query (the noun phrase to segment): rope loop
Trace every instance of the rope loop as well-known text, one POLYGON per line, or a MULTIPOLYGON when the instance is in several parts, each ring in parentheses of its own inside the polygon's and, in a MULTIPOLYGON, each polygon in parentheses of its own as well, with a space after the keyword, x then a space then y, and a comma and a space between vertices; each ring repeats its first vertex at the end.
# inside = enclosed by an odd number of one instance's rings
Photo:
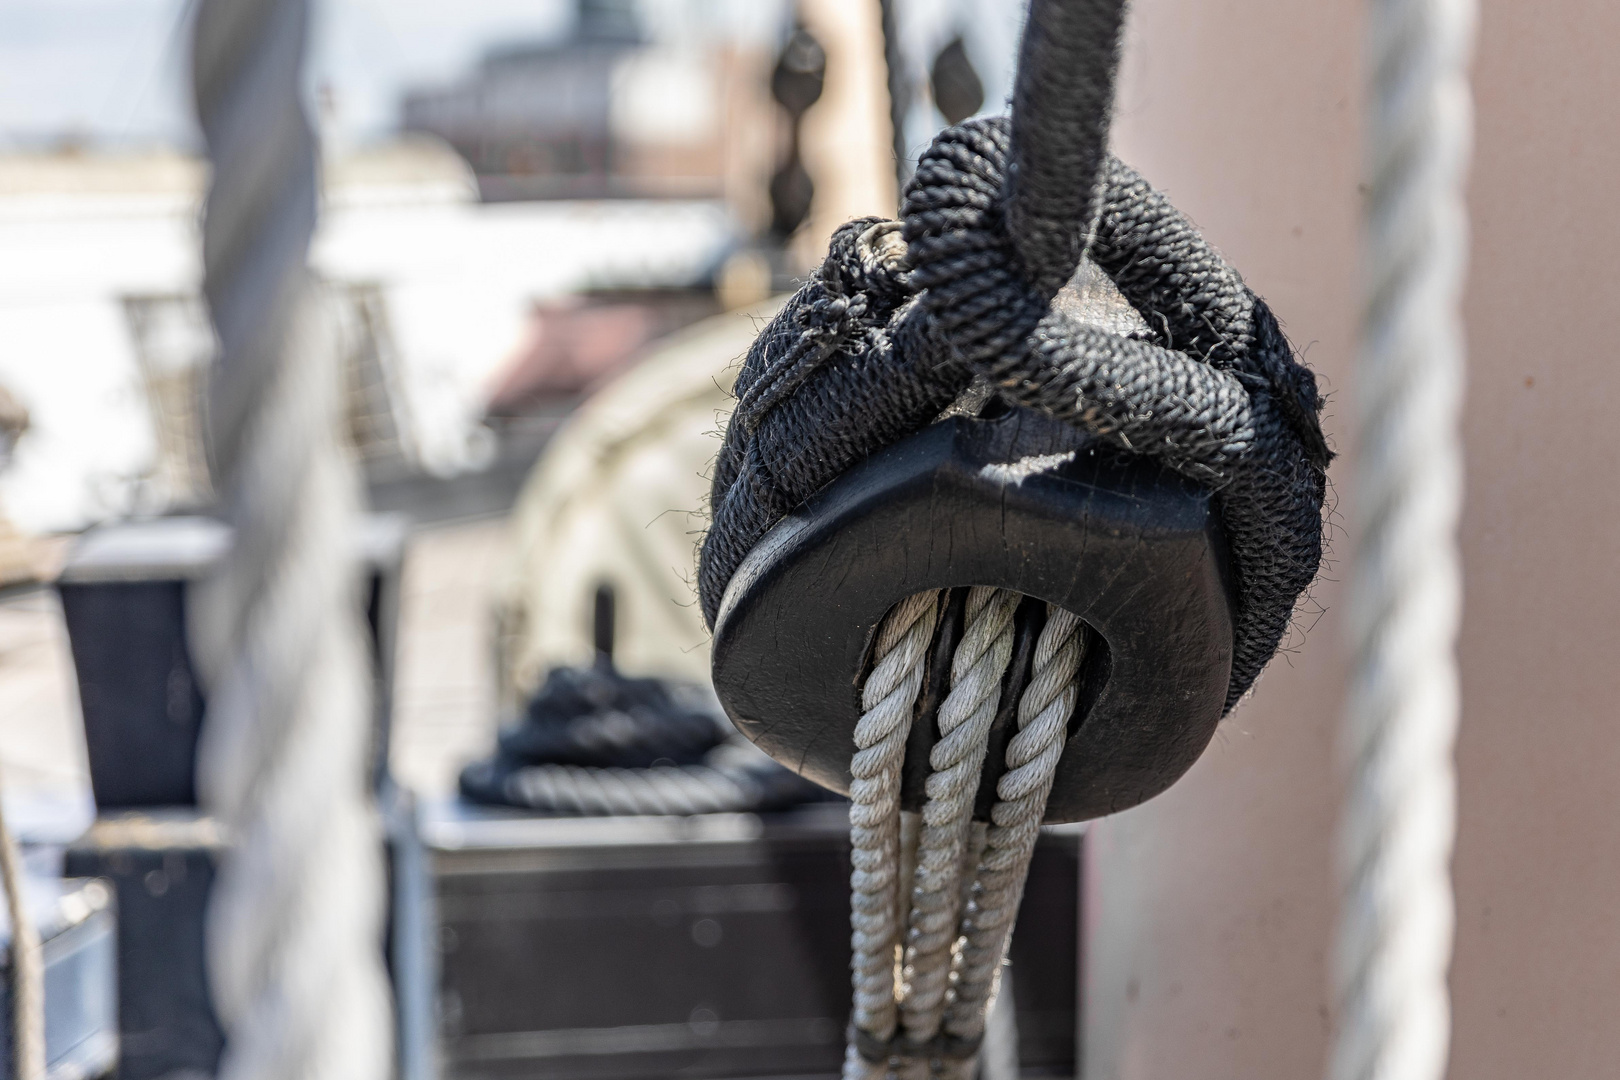
MULTIPOLYGON (((1095 223, 1084 233, 1086 255, 1142 317, 1147 330, 1121 334, 1084 322, 1046 286, 1052 267, 1026 267, 1022 252, 1063 250, 1059 241, 1030 243, 1011 229, 1013 121, 1002 117, 972 120, 944 130, 922 157, 905 191, 901 221, 859 218, 834 233, 826 260, 759 336, 736 380, 739 404, 718 457, 711 497, 713 521, 700 558, 698 590, 711 626, 734 569, 771 527, 852 465, 934 421, 978 377, 1008 404, 1044 411, 1127 453, 1146 455, 1216 492, 1235 572, 1235 652, 1227 708, 1244 695, 1275 651, 1298 600, 1320 565, 1325 471, 1332 456, 1317 420, 1322 404, 1314 375, 1298 361, 1273 313, 1166 198, 1117 158, 1105 158, 1098 180, 1095 223)), ((1059 226, 1024 216, 1025 229, 1059 226)))
POLYGON ((1029 340, 1051 300, 1033 289, 1007 231, 1003 193, 1009 145, 1009 125, 1005 119, 973 120, 942 133, 920 159, 917 171, 905 192, 902 212, 914 286, 925 293, 923 300, 939 332, 959 358, 987 373, 1012 354, 1028 354, 1029 340))

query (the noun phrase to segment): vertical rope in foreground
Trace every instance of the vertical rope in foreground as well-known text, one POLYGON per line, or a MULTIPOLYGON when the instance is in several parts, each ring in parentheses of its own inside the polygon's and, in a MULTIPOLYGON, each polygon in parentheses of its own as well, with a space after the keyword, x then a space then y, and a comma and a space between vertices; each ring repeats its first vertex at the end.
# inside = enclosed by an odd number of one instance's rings
POLYGON ((1350 610, 1354 665, 1343 729, 1343 750, 1350 769, 1340 837, 1342 908, 1335 960, 1340 1023, 1329 1066, 1329 1080, 1440 1080, 1446 1069, 1450 1029, 1447 983, 1454 919, 1449 867, 1455 827, 1454 745, 1459 696, 1455 648, 1462 592, 1456 535, 1462 487, 1458 420, 1465 362, 1459 305, 1468 251, 1464 183, 1472 134, 1467 70, 1475 19, 1474 0, 1375 0, 1371 6, 1370 85, 1363 339, 1358 377, 1359 421, 1355 502, 1355 551, 1350 610))
POLYGON ((203 233, 204 289, 220 345, 208 403, 208 433, 215 483, 236 539, 220 570, 199 589, 191 611, 193 639, 210 694, 197 771, 200 800, 230 831, 232 846, 220 868, 208 910, 208 967, 213 1000, 228 1038, 219 1075, 227 1080, 381 1080, 391 1074, 391 1010, 381 953, 383 886, 380 831, 367 790, 370 733, 369 678, 360 622, 355 475, 338 438, 341 375, 306 263, 318 198, 315 140, 299 94, 309 17, 309 0, 202 0, 193 41, 193 86, 212 169, 203 233))

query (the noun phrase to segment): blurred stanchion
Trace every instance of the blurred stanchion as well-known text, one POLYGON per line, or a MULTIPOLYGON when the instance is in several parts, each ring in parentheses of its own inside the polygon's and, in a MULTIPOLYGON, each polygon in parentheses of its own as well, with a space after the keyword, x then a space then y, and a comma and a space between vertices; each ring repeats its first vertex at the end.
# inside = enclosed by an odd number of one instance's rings
POLYGON ((827 56, 819 41, 803 25, 796 27, 783 49, 771 77, 772 96, 786 113, 789 127, 784 159, 770 179, 769 190, 772 211, 770 232, 776 243, 785 243, 799 228, 809 215, 816 187, 804 165, 802 155, 803 123, 805 114, 822 96, 825 87, 827 56))
POLYGON ((379 1079, 391 1074, 391 1008, 381 958, 383 883, 380 828, 366 788, 370 709, 354 537, 357 480, 338 438, 340 389, 335 344, 314 300, 307 256, 316 218, 318 184, 315 138, 299 95, 310 8, 307 0, 205 0, 198 7, 192 54, 196 106, 213 170, 203 229, 204 288, 220 347, 208 398, 208 449, 234 543, 190 610, 193 640, 210 692, 198 760, 198 795, 228 830, 229 844, 208 909, 209 986, 227 1037, 221 1077, 379 1079))
POLYGON ((791 240, 791 249, 796 260, 804 269, 821 264, 834 229, 853 218, 871 215, 892 216, 897 210, 898 198, 882 15, 877 3, 851 3, 846 0, 801 0, 799 11, 805 27, 826 52, 825 87, 814 105, 805 112, 801 130, 803 163, 815 189, 808 219, 791 240))
POLYGON ((24 888, 23 860, 16 840, 0 810, 0 877, 10 923, 9 959, 10 975, 11 1047, 10 1074, 16 1080, 44 1080, 46 1073, 44 994, 44 970, 40 934, 28 909, 24 888))
POLYGON ((983 84, 968 55, 962 36, 957 36, 945 45, 934 59, 930 73, 931 94, 936 107, 949 124, 960 123, 975 114, 983 107, 985 98, 983 84))

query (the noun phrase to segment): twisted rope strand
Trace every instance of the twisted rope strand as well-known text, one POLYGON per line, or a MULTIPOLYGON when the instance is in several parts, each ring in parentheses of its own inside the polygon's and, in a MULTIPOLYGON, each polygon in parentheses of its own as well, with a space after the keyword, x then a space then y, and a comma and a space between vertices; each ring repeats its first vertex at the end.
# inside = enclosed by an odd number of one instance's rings
POLYGON ((1079 619, 1065 610, 1048 606, 1048 619, 1036 644, 1032 679, 1018 702, 1018 732, 1005 748, 1006 771, 999 779, 984 849, 974 873, 971 896, 963 917, 964 942, 954 995, 944 1017, 946 1033, 966 1040, 983 1036, 987 1011, 1018 910, 1040 826, 1078 696, 1077 677, 1083 653, 1079 619))
MULTIPOLYGON (((925 591, 897 603, 881 625, 874 653, 876 661, 862 688, 863 714, 856 727, 850 796, 853 1023, 860 1030, 884 1041, 893 1036, 897 1023, 895 967, 899 941, 900 795, 901 771, 915 704, 922 685, 927 652, 939 615, 939 593, 925 591)), ((885 1072, 885 1066, 866 1062, 852 1042, 846 1052, 844 1080, 874 1080, 885 1072)))
POLYGON ((1107 160, 1107 141, 1126 3, 1122 0, 1032 0, 1021 41, 1012 112, 1015 177, 1007 207, 1009 230, 1026 274, 1039 292, 1048 297, 1055 295, 1081 262, 1098 208, 1100 182, 1107 160))
POLYGON ((956 941, 969 826, 991 725, 998 709, 1002 682, 1013 650, 1013 615, 1022 597, 1016 592, 976 586, 968 592, 963 636, 952 659, 951 688, 936 717, 940 738, 930 752, 931 775, 927 778, 903 972, 901 1016, 907 1038, 925 1043, 939 1032, 949 978, 952 946, 956 941))
POLYGON ((1372 7, 1365 286, 1356 498, 1358 524, 1350 618, 1354 666, 1341 736, 1350 779, 1340 832, 1341 915, 1335 960, 1339 1019, 1328 1070, 1330 1080, 1437 1080, 1445 1074, 1450 1026, 1447 978, 1454 918, 1449 868, 1455 825, 1455 778, 1452 754, 1458 714, 1458 680, 1454 649, 1460 610, 1460 574, 1455 537, 1462 485, 1457 426, 1463 376, 1463 348, 1459 306, 1467 249, 1463 187, 1470 147, 1471 113, 1466 75, 1476 14, 1471 0, 1378 0, 1372 7))
POLYGON ((209 708, 197 758, 201 803, 227 825, 234 839, 216 878, 208 913, 208 963, 213 1002, 228 1036, 220 1075, 228 1080, 381 1080, 391 1072, 391 1009, 380 949, 383 888, 380 830, 366 790, 371 717, 354 545, 358 484, 337 436, 340 370, 305 261, 315 222, 316 145, 298 96, 308 17, 308 0, 204 0, 198 11, 193 49, 195 102, 214 169, 204 225, 204 289, 221 346, 209 398, 209 450, 235 540, 218 573, 197 591, 191 614, 200 665, 209 683, 209 708))

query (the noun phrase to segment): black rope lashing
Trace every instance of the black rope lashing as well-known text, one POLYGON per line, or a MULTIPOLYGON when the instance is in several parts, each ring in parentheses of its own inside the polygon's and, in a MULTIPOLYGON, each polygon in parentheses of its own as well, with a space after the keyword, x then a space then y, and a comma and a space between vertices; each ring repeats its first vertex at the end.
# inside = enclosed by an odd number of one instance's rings
POLYGON ((711 496, 712 524, 701 551, 698 584, 703 611, 711 627, 734 570, 772 526, 852 465, 934 421, 979 375, 1008 402, 1055 416, 1127 452, 1150 457, 1214 491, 1235 574, 1234 655, 1227 709, 1246 692, 1274 653, 1321 560, 1325 471, 1331 456, 1318 422, 1321 400, 1313 374, 1298 361, 1270 310, 1168 200, 1127 166, 1103 153, 1117 22, 1098 30, 1111 5, 1035 4, 1021 57, 1014 117, 968 121, 936 137, 904 191, 901 222, 862 218, 836 231, 825 262, 759 335, 735 381, 739 402, 718 457, 711 496), (1145 319, 1148 333, 1123 336, 1081 323, 1051 302, 1087 255, 1145 319), (1080 63, 1077 54, 1107 50, 1080 63))

